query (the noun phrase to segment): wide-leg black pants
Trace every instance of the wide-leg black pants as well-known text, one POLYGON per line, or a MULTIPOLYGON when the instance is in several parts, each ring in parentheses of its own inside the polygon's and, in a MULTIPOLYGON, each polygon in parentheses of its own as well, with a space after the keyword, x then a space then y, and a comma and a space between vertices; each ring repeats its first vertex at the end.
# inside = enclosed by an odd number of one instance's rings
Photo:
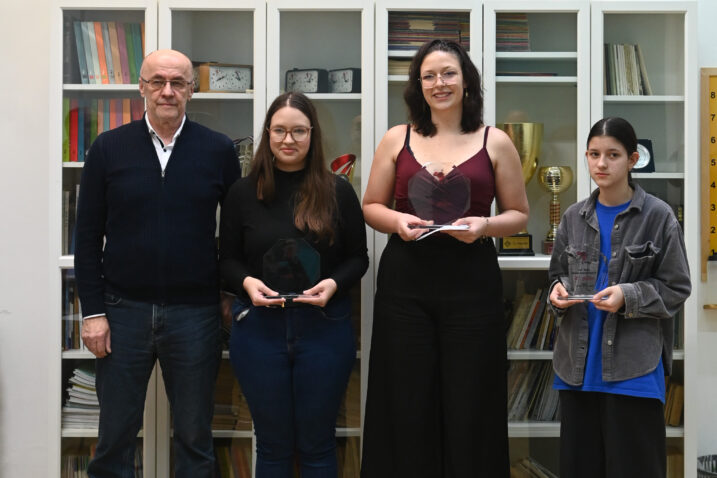
POLYGON ((666 442, 663 404, 660 400, 596 392, 560 390, 561 431, 560 446, 560 478, 632 478, 639 477, 662 478, 666 477, 666 442))
POLYGON ((362 478, 447 478, 508 477, 509 470, 506 407, 506 349, 501 277, 492 240, 483 240, 467 245, 448 236, 407 243, 394 234, 383 254, 379 269, 374 313, 361 474, 362 478))

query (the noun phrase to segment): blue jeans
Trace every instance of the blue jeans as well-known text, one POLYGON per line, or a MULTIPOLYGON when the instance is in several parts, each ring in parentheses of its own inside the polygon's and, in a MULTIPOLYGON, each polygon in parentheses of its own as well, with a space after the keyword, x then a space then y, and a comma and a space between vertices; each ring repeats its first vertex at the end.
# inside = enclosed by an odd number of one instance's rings
POLYGON ((174 446, 176 477, 212 477, 214 466, 213 441, 211 431, 214 389, 220 357, 219 334, 220 322, 218 305, 162 305, 133 301, 106 294, 105 301, 111 336, 111 354, 104 358, 96 360, 96 383, 100 409, 99 440, 95 456, 87 469, 91 478, 134 478, 134 455, 138 432, 141 428, 148 381, 155 363, 159 359, 167 393, 173 414, 174 446))
POLYGON ((326 308, 304 307, 278 308, 250 307, 248 315, 233 324, 230 343, 230 354, 232 365, 248 403, 254 423, 257 440, 256 478, 292 478, 295 454, 300 465, 302 478, 337 478, 335 428, 338 411, 355 359, 355 344, 350 319, 350 303, 348 298, 333 299, 326 308))

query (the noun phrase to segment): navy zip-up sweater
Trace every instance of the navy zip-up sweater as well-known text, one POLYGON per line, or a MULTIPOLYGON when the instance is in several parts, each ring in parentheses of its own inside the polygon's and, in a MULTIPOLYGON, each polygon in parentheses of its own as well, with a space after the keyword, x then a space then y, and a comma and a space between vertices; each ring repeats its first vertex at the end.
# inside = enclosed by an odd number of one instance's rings
POLYGON ((177 140, 163 174, 144 117, 98 136, 90 149, 83 169, 77 213, 75 263, 75 271, 83 316, 105 314, 104 292, 128 299, 161 304, 212 304, 218 301, 219 280, 216 239, 216 210, 239 175, 239 166, 231 139, 187 119, 177 140))

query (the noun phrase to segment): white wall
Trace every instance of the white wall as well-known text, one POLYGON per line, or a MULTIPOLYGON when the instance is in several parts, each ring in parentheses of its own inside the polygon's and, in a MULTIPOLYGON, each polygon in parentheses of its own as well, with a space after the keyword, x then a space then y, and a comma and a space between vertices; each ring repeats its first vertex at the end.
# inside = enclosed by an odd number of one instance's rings
MULTIPOLYGON (((52 309, 48 294, 51 274, 56 273, 56 258, 50 258, 49 222, 48 93, 51 0, 3 0, 0 6, 0 71, 6 84, 0 91, 0 192, 0 222, 2 229, 0 236, 0 477, 43 478, 54 475, 58 470, 47 470, 47 456, 55 452, 57 431, 53 425, 59 391, 49 385, 59 369, 52 364, 56 356, 59 338, 43 332, 49 320, 57 320, 57 311, 52 309)), ((700 319, 699 359, 700 369, 700 424, 697 455, 717 453, 717 415, 713 401, 717 394, 717 317, 711 312, 700 319)), ((714 42, 714 24, 717 19, 717 1, 699 0, 699 66, 717 67, 717 49, 714 42)), ((707 302, 717 303, 717 263, 710 268, 711 288, 695 283, 707 302)))
POLYGON ((48 155, 48 122, 47 115, 49 63, 48 59, 50 15, 49 0, 3 1, 0 7, 0 68, 5 85, 0 91, 0 226, 0 357, 0 476, 7 477, 47 478, 51 472, 46 469, 47 455, 55 430, 48 430, 50 361, 58 339, 42 332, 49 319, 57 320, 49 308, 48 296, 50 265, 48 233, 49 194, 48 155))

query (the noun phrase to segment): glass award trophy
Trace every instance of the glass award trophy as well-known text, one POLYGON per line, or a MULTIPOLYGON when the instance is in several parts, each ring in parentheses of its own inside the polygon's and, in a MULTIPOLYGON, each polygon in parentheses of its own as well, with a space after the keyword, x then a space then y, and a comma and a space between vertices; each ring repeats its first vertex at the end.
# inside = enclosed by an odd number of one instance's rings
POLYGON ((469 225, 451 225, 455 221, 464 216, 470 206, 471 193, 470 188, 470 180, 453 165, 439 162, 431 162, 425 164, 418 172, 411 177, 408 183, 408 197, 417 217, 434 223, 430 225, 411 225, 410 228, 430 229, 432 232, 422 235, 419 239, 441 230, 467 230, 469 225))
POLYGON ((263 272, 262 279, 267 286, 279 294, 274 296, 266 296, 270 299, 284 298, 291 299, 304 296, 303 291, 312 287, 318 282, 320 273, 320 254, 307 242, 301 238, 294 239, 280 239, 263 255, 263 272))
POLYGON ((573 246, 568 247, 563 253, 563 257, 567 257, 568 269, 567 277, 561 277, 561 281, 569 295, 560 297, 561 300, 591 300, 596 293, 604 287, 606 277, 600 276, 601 270, 603 275, 607 275, 607 259, 600 250, 592 245, 582 245, 577 247, 573 246))

